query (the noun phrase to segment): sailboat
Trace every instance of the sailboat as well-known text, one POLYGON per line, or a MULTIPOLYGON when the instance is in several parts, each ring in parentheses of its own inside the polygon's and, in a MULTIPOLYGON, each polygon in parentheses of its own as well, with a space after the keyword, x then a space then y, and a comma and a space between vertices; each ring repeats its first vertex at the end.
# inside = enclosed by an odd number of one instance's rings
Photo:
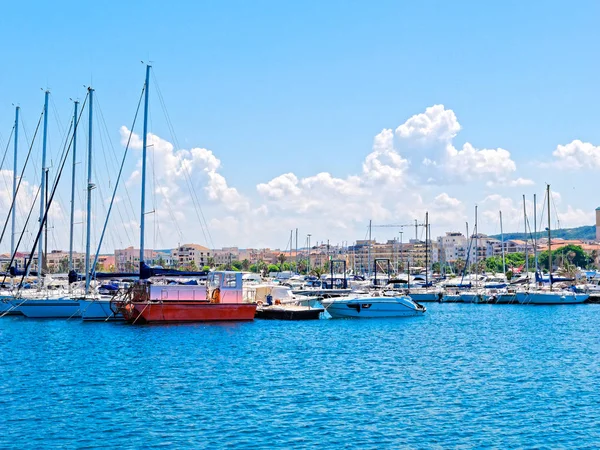
POLYGON ((589 294, 578 293, 568 290, 553 290, 552 265, 551 231, 550 198, 550 185, 547 185, 547 192, 548 226, 547 230, 548 234, 548 269, 550 286, 548 290, 540 289, 517 292, 516 296, 519 303, 529 305, 548 305, 571 304, 578 304, 583 303, 589 298, 589 294))
POLYGON ((144 93, 144 108, 141 185, 140 254, 140 281, 112 301, 113 310, 120 312, 129 323, 155 323, 217 321, 249 321, 254 319, 257 306, 254 302, 250 303, 244 301, 241 272, 213 272, 209 274, 207 288, 203 294, 198 293, 198 299, 194 293, 182 296, 178 285, 151 286, 147 281, 145 273, 148 269, 144 262, 145 204, 146 160, 147 151, 149 86, 151 65, 147 65, 144 93))
POLYGON ((460 292, 460 298, 463 303, 484 303, 486 300, 484 292, 480 287, 479 282, 478 255, 478 246, 479 242, 478 229, 478 208, 479 207, 475 206, 475 223, 473 239, 475 244, 475 272, 474 285, 471 290, 460 292))
MULTIPOLYGON (((42 271, 44 261, 42 229, 47 219, 49 203, 47 205, 44 195, 40 195, 40 225, 37 242, 38 268, 37 272, 38 282, 38 289, 32 292, 30 291, 23 295, 23 291, 19 289, 11 302, 14 309, 18 309, 23 315, 29 318, 65 318, 76 317, 80 315, 80 306, 77 301, 65 295, 65 291, 61 289, 51 291, 44 283, 42 271)), ((45 95, 43 119, 42 166, 40 193, 44 193, 48 187, 46 183, 46 157, 48 126, 48 109, 49 91, 45 90, 45 95)))

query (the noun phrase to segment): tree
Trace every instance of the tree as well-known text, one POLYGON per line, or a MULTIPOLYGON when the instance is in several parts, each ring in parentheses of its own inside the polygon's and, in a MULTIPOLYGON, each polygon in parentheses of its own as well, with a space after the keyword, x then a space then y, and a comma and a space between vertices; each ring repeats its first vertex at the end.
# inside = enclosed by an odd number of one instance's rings
POLYGON ((248 259, 244 259, 241 263, 242 264, 242 268, 244 271, 248 271, 250 267, 250 261, 248 259))
POLYGON ((325 272, 323 268, 319 266, 315 266, 311 271, 311 274, 317 277, 318 278, 320 278, 325 272))
POLYGON ((210 268, 211 266, 211 268, 215 266, 215 261, 214 257, 210 256, 208 256, 207 259, 207 263, 210 268))
POLYGON ((195 262, 195 261, 191 260, 186 266, 186 269, 189 271, 197 271, 197 266, 195 262))
POLYGON ((256 264, 252 264, 249 266, 249 270, 254 273, 257 273, 258 271, 258 265, 256 264))
POLYGON ((277 259, 279 263, 281 267, 283 264, 287 259, 285 254, 281 253, 280 253, 277 258, 277 259))
POLYGON ((156 263, 159 266, 164 268, 165 264, 165 260, 164 260, 161 255, 161 257, 159 257, 156 263))
POLYGON ((261 260, 258 261, 257 266, 257 272, 264 276, 268 269, 268 266, 266 262, 261 259, 261 260))
POLYGON ((58 272, 61 273, 67 273, 69 269, 69 264, 68 259, 66 256, 59 261, 58 272))
POLYGON ((432 267, 432 271, 435 273, 440 273, 441 271, 441 266, 439 262, 435 262, 437 263, 433 263, 432 267))
POLYGON ((465 261, 460 258, 458 258, 455 262, 455 272, 458 274, 462 273, 466 265, 465 261))
POLYGON ((268 273, 277 272, 281 271, 280 270, 279 266, 278 266, 274 264, 270 264, 269 266, 268 264, 268 273))
POLYGON ((207 272, 211 271, 210 270, 210 267, 208 265, 204 265, 202 269, 202 271, 207 272))
POLYGON ((303 273, 305 274, 307 270, 307 260, 301 259, 303 260, 299 260, 298 263, 297 269, 299 273, 303 273))
POLYGON ((243 265, 241 261, 237 260, 235 260, 231 262, 231 267, 234 268, 239 271, 241 270, 243 265))

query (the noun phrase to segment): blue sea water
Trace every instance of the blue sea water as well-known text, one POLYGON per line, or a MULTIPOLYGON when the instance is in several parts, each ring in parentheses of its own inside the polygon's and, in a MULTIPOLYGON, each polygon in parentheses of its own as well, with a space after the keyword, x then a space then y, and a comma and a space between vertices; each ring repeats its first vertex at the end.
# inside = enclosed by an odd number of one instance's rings
POLYGON ((0 319, 0 448, 153 448, 157 447, 230 448, 594 448, 600 446, 600 399, 599 382, 600 344, 600 305, 545 306, 431 304, 425 317, 388 320, 324 320, 309 322, 256 321, 251 323, 148 326, 56 320, 36 321, 17 317, 0 319))

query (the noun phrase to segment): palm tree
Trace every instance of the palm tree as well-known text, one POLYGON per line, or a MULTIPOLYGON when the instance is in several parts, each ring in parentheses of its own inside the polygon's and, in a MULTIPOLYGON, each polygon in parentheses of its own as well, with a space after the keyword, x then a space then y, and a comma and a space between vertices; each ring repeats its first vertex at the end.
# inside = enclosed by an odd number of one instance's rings
POLYGON ((248 259, 244 259, 242 262, 242 268, 244 271, 248 271, 250 266, 250 261, 248 259))
POLYGON ((280 266, 281 267, 286 260, 287 259, 285 254, 281 253, 280 253, 277 258, 278 261, 280 266))
POLYGON ((320 279, 321 276, 324 272, 323 268, 319 266, 316 266, 312 268, 311 273, 313 275, 320 279))
POLYGON ((213 268, 215 265, 215 261, 214 257, 210 256, 208 256, 207 259, 207 265, 211 268, 213 268))

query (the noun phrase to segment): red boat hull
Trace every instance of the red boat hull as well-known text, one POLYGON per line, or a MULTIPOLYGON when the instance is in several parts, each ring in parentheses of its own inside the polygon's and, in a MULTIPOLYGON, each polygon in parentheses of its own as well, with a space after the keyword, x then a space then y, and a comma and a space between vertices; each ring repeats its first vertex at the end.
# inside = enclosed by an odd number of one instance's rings
POLYGON ((250 321, 254 319, 257 304, 241 303, 230 304, 187 301, 180 302, 174 301, 149 303, 145 302, 132 302, 125 306, 122 311, 127 321, 131 323, 141 323, 197 322, 220 321, 250 321))

